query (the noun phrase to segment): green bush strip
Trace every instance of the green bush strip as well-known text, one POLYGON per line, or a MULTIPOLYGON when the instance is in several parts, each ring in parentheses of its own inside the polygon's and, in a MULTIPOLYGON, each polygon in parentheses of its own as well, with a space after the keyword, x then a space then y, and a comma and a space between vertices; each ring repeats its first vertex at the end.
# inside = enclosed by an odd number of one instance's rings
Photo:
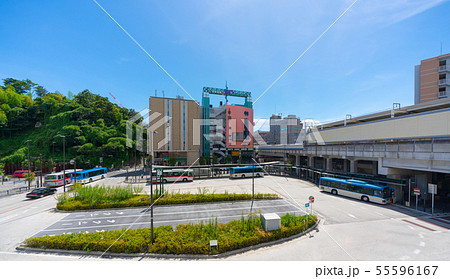
MULTIPOLYGON (((150 195, 135 195, 136 192, 140 192, 142 188, 129 186, 125 187, 89 186, 76 186, 70 194, 61 194, 58 198, 57 209, 66 211, 96 209, 117 208, 146 206, 150 206, 150 195)), ((252 200, 252 194, 218 193, 210 193, 205 189, 199 189, 198 194, 182 193, 172 193, 170 194, 166 191, 162 197, 154 204, 158 205, 183 204, 229 201, 252 200)), ((279 197, 275 194, 269 194, 255 193, 255 199, 278 199, 279 197)), ((154 200, 161 196, 161 191, 157 190, 154 191, 154 200)))
POLYGON ((149 228, 137 229, 124 230, 89 233, 74 233, 67 235, 47 236, 31 238, 26 240, 26 246, 31 248, 52 249, 94 251, 104 252, 111 246, 108 251, 112 253, 144 253, 167 254, 215 254, 222 253, 288 237, 305 231, 317 222, 317 218, 311 215, 297 216, 288 213, 281 218, 281 229, 269 232, 265 232, 262 228, 260 218, 255 214, 250 215, 246 218, 242 217, 238 220, 223 224, 217 224, 217 218, 211 218, 207 223, 178 225, 174 231, 172 226, 162 226, 155 228, 154 235, 155 243, 151 244, 149 228), (218 246, 210 251, 209 240, 218 240, 218 246), (122 233, 124 233, 121 238, 117 240, 122 233))

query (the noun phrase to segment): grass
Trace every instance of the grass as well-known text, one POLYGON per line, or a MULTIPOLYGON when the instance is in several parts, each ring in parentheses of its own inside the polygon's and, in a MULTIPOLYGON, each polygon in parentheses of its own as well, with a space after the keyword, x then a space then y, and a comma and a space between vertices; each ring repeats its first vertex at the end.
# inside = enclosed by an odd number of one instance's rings
POLYGON ((197 224, 178 225, 175 230, 170 226, 161 226, 154 229, 154 245, 150 240, 150 228, 113 231, 90 233, 75 233, 67 235, 45 236, 27 239, 26 246, 35 248, 73 250, 96 251, 102 252, 111 247, 108 251, 115 253, 146 253, 169 254, 210 254, 209 240, 218 240, 218 247, 211 253, 222 253, 254 245, 288 237, 305 231, 316 223, 317 218, 313 216, 296 216, 292 214, 287 214, 281 218, 281 229, 269 232, 262 230, 261 221, 257 214, 251 214, 238 220, 222 224, 218 223, 217 218, 211 218, 206 222, 201 222, 197 224), (119 238, 123 232, 123 237, 119 238))
MULTIPOLYGON (((87 186, 75 185, 70 193, 60 194, 57 198, 58 202, 57 209, 70 211, 77 210, 116 208, 127 207, 149 206, 151 201, 150 195, 137 194, 142 191, 142 187, 134 187, 130 186, 122 187, 94 186, 87 186)), ((174 192, 170 193, 167 190, 163 192, 156 188, 153 193, 153 197, 156 205, 183 204, 228 201, 251 200, 252 194, 220 193, 210 193, 208 189, 198 189, 198 194, 174 192)), ((268 194, 256 193, 254 199, 278 199, 279 197, 275 194, 268 194)))

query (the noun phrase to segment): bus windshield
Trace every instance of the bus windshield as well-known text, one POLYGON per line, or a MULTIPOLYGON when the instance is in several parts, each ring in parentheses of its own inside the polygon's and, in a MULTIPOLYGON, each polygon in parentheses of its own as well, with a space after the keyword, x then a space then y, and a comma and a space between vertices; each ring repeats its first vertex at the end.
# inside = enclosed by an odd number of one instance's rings
POLYGON ((383 191, 383 198, 389 198, 391 194, 391 192, 389 188, 385 188, 383 191))

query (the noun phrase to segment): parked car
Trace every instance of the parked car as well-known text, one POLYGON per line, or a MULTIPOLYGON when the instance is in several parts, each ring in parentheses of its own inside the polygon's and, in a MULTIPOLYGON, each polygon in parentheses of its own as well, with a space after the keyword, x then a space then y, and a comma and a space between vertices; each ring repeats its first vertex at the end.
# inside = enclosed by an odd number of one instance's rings
POLYGON ((32 190, 30 193, 26 194, 26 197, 29 198, 39 198, 45 196, 54 194, 56 191, 56 189, 49 188, 47 187, 43 187, 45 188, 40 188, 32 190))
MULTIPOLYGON (((26 173, 28 173, 28 170, 17 170, 19 171, 15 171, 13 176, 16 177, 23 178, 26 173)), ((35 174, 33 173, 32 173, 33 175, 35 174)))

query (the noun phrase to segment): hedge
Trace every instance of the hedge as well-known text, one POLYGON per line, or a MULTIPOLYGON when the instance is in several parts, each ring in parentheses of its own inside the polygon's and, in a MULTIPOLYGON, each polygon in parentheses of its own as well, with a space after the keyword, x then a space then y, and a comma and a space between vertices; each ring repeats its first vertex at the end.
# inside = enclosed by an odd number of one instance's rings
POLYGON ((295 216, 291 214, 287 214, 281 218, 282 222, 281 229, 269 232, 265 232, 262 228, 260 218, 253 216, 224 224, 218 224, 216 219, 210 219, 208 223, 178 225, 174 231, 172 226, 164 226, 156 227, 154 231, 154 244, 151 244, 149 228, 135 229, 89 233, 74 233, 66 235, 46 236, 31 238, 26 240, 26 246, 34 248, 72 250, 97 251, 104 252, 109 248, 108 252, 117 253, 145 253, 168 254, 210 254, 209 240, 218 240, 218 247, 212 251, 213 254, 226 252, 258 244, 285 238, 302 232, 315 224, 318 218, 310 215, 300 216, 295 216))
MULTIPOLYGON (((124 200, 99 202, 95 204, 90 203, 79 200, 73 197, 62 200, 57 203, 57 209, 70 211, 79 210, 97 209, 116 208, 130 207, 149 206, 150 204, 150 195, 136 195, 132 197, 124 200)), ((162 197, 156 201, 155 205, 184 204, 229 201, 252 200, 252 194, 236 194, 234 193, 230 194, 226 193, 216 194, 215 193, 209 194, 184 194, 179 193, 175 194, 170 194, 162 197)), ((255 195, 255 199, 278 199, 279 197, 275 194, 267 194, 257 193, 255 195)))

